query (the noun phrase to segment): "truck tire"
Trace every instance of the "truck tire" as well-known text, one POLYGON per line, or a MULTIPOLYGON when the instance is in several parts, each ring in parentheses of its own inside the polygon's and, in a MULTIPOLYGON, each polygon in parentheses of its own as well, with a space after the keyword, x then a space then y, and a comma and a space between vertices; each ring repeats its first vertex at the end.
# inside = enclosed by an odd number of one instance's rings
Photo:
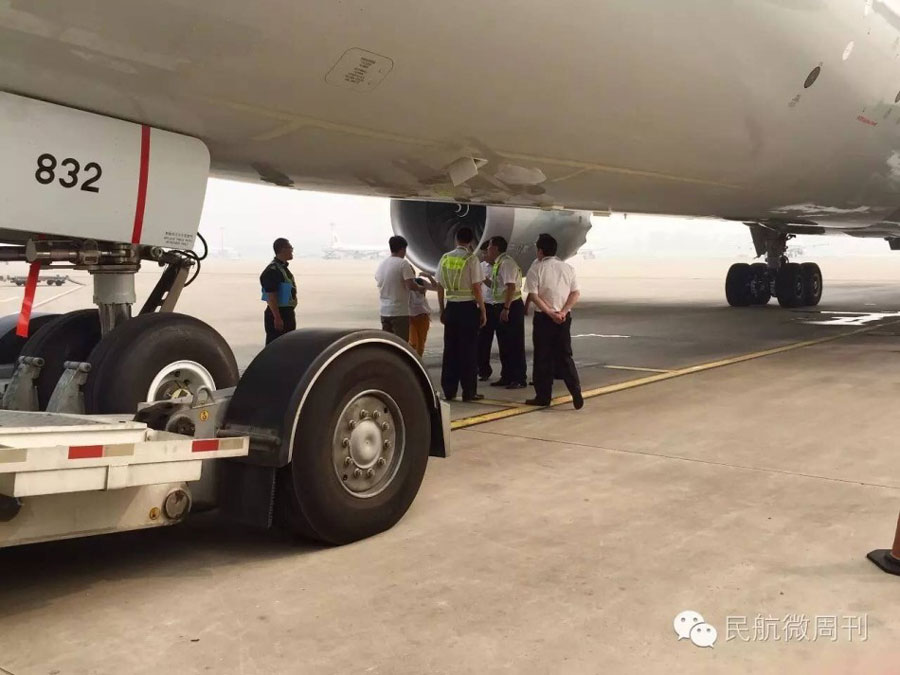
POLYGON ((44 410, 64 370, 65 361, 85 361, 102 337, 98 311, 94 309, 85 309, 66 313, 43 325, 25 344, 21 352, 22 356, 41 357, 46 361, 36 382, 39 406, 40 410, 44 410))
POLYGON ((207 324, 191 316, 173 313, 148 313, 128 320, 106 335, 87 358, 92 368, 84 388, 85 410, 89 414, 135 413, 140 402, 168 399, 195 392, 197 387, 224 388, 235 386, 240 376, 232 350, 222 336, 207 324))
POLYGON ((386 348, 366 345, 350 350, 328 365, 307 394, 306 402, 294 426, 293 454, 290 463, 279 470, 276 492, 276 507, 282 526, 297 534, 335 545, 350 543, 387 530, 400 520, 412 503, 422 482, 429 454, 431 421, 419 381, 408 360, 386 348))
POLYGON ((0 318, 0 364, 14 364, 28 340, 32 338, 36 332, 46 324, 59 316, 59 314, 32 314, 29 324, 29 337, 25 338, 19 337, 16 333, 19 315, 15 314, 0 318))

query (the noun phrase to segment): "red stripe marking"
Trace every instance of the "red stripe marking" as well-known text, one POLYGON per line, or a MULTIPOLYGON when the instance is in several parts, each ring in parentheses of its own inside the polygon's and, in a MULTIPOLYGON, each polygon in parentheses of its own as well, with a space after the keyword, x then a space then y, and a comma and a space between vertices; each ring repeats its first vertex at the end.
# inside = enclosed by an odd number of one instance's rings
POLYGON ((857 116, 857 120, 863 123, 874 127, 878 125, 878 122, 877 122, 866 117, 862 115, 857 116))
POLYGON ((198 452, 215 451, 219 449, 219 439, 202 439, 200 440, 194 440, 192 444, 192 452, 198 452))
POLYGON ((25 338, 29 336, 29 324, 38 280, 39 270, 41 266, 40 262, 36 261, 31 263, 26 283, 25 290, 16 331, 17 336, 25 338))
POLYGON ((149 168, 150 142, 150 127, 146 125, 142 125, 141 132, 141 144, 140 167, 136 207, 133 227, 132 240, 134 244, 140 243, 144 216, 149 168))
POLYGON ((94 445, 90 446, 69 446, 68 459, 78 459, 99 458, 103 456, 103 445, 94 445))

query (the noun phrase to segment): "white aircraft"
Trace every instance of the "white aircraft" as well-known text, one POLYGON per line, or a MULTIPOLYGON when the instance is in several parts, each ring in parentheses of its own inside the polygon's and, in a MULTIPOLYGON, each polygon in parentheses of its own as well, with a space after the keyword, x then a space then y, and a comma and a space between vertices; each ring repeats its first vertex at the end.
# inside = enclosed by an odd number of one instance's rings
POLYGON ((386 246, 382 247, 366 245, 351 245, 343 244, 336 232, 333 224, 331 228, 332 241, 330 246, 323 249, 323 258, 328 259, 348 258, 359 259, 367 259, 383 257, 387 255, 386 246))
POLYGON ((816 301, 822 289, 818 270, 784 263, 786 235, 834 230, 900 242, 900 82, 895 67, 900 51, 900 4, 895 0, 624 0, 516 5, 465 1, 449 9, 445 4, 391 0, 309 4, 275 0, 169 1, 164 8, 139 1, 0 2, 0 89, 198 137, 210 148, 213 175, 296 187, 392 197, 395 230, 409 236, 412 261, 428 268, 462 221, 476 226, 482 235, 500 231, 525 246, 534 234, 517 207, 540 209, 537 226, 561 236, 570 255, 576 249, 588 220, 577 210, 635 212, 710 217, 751 224, 755 246, 769 262, 758 279, 744 266, 728 277, 734 304, 762 301, 771 286, 786 305, 816 301))
POLYGON ((481 236, 504 235, 522 264, 528 264, 538 232, 555 234, 564 257, 584 243, 591 213, 628 212, 715 218, 749 226, 755 250, 766 263, 733 265, 726 278, 727 299, 734 305, 769 302, 772 293, 786 306, 817 304, 823 281, 817 265, 789 263, 784 253, 791 235, 836 232, 887 239, 894 250, 900 243, 900 0, 559 0, 555 2, 356 0, 301 2, 294 0, 43 0, 0 0, 0 236, 2 259, 77 265, 95 272, 94 297, 101 311, 72 313, 46 325, 22 350, 47 361, 33 383, 15 389, 45 405, 68 362, 93 362, 83 395, 90 412, 129 412, 135 405, 238 384, 220 432, 250 439, 252 453, 232 484, 255 486, 234 508, 246 521, 269 521, 276 477, 288 521, 328 542, 350 541, 389 527, 411 503, 425 467, 421 446, 442 452, 447 416, 404 347, 382 337, 303 332, 273 341, 237 381, 237 367, 227 345, 211 328, 170 312, 183 285, 209 175, 299 188, 391 197, 393 229, 410 240, 409 257, 417 266, 431 269, 464 224, 481 236), (129 318, 135 298, 134 272, 147 259, 169 264, 139 317, 129 318), (395 398, 371 401, 354 389, 359 356, 395 398), (394 452, 392 420, 416 420, 399 438, 414 438, 394 452), (336 409, 348 391, 359 408, 336 409))

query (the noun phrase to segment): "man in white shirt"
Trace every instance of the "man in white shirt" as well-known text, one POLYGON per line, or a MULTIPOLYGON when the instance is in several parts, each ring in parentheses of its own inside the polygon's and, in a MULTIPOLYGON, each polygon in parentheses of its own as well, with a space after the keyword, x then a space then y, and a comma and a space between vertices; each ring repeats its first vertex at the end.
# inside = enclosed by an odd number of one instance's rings
POLYGON ((534 304, 536 308, 533 324, 533 337, 534 353, 533 376, 536 397, 525 402, 530 405, 547 406, 551 402, 554 373, 559 372, 572 396, 575 409, 583 408, 583 400, 579 378, 572 356, 571 337, 571 310, 578 301, 580 294, 574 270, 571 266, 556 257, 557 245, 555 238, 548 234, 540 234, 536 243, 537 259, 526 274, 525 289, 529 302, 534 304))
POLYGON ((415 272, 411 264, 405 259, 408 243, 403 236, 394 236, 389 239, 390 256, 383 261, 376 270, 375 277, 380 296, 380 312, 382 329, 393 334, 409 342, 410 311, 409 306, 409 291, 416 289, 415 272))
POLYGON ((477 393, 478 330, 486 324, 487 319, 482 293, 483 278, 479 259, 471 250, 475 234, 470 227, 462 226, 456 233, 456 248, 442 256, 438 268, 438 297, 442 322, 444 326, 444 347, 441 378, 441 384, 446 400, 453 400, 461 386, 463 402, 484 399, 483 395, 477 393))
POLYGON ((524 340, 524 327, 525 311, 522 296, 522 271, 516 260, 507 253, 508 243, 503 236, 495 236, 490 241, 487 259, 493 263, 491 271, 491 287, 497 324, 496 330, 499 347, 501 366, 500 379, 490 385, 510 389, 526 388, 526 358, 524 340))
MULTIPOLYGON (((495 311, 493 293, 488 283, 482 283, 482 292, 486 311, 487 323, 479 330, 478 343, 478 374, 481 381, 488 381, 494 372, 490 362, 494 338, 497 328, 498 317, 495 311)), ((484 280, 490 280, 492 272, 492 262, 488 258, 488 248, 491 241, 485 241, 480 248, 481 269, 484 280)))

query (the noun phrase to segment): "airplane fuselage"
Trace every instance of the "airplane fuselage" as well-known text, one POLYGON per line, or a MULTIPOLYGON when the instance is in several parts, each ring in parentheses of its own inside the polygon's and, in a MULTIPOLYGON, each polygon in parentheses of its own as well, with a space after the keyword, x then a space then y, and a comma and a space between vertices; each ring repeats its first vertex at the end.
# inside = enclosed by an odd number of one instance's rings
POLYGON ((535 207, 642 212, 817 224, 878 233, 895 231, 900 198, 900 7, 898 0, 565 0, 556 3, 363 1, 300 3, 290 0, 169 0, 165 2, 56 0, 40 3, 0 1, 0 89, 199 137, 209 146, 215 175, 314 189, 405 198, 456 200, 535 207))

